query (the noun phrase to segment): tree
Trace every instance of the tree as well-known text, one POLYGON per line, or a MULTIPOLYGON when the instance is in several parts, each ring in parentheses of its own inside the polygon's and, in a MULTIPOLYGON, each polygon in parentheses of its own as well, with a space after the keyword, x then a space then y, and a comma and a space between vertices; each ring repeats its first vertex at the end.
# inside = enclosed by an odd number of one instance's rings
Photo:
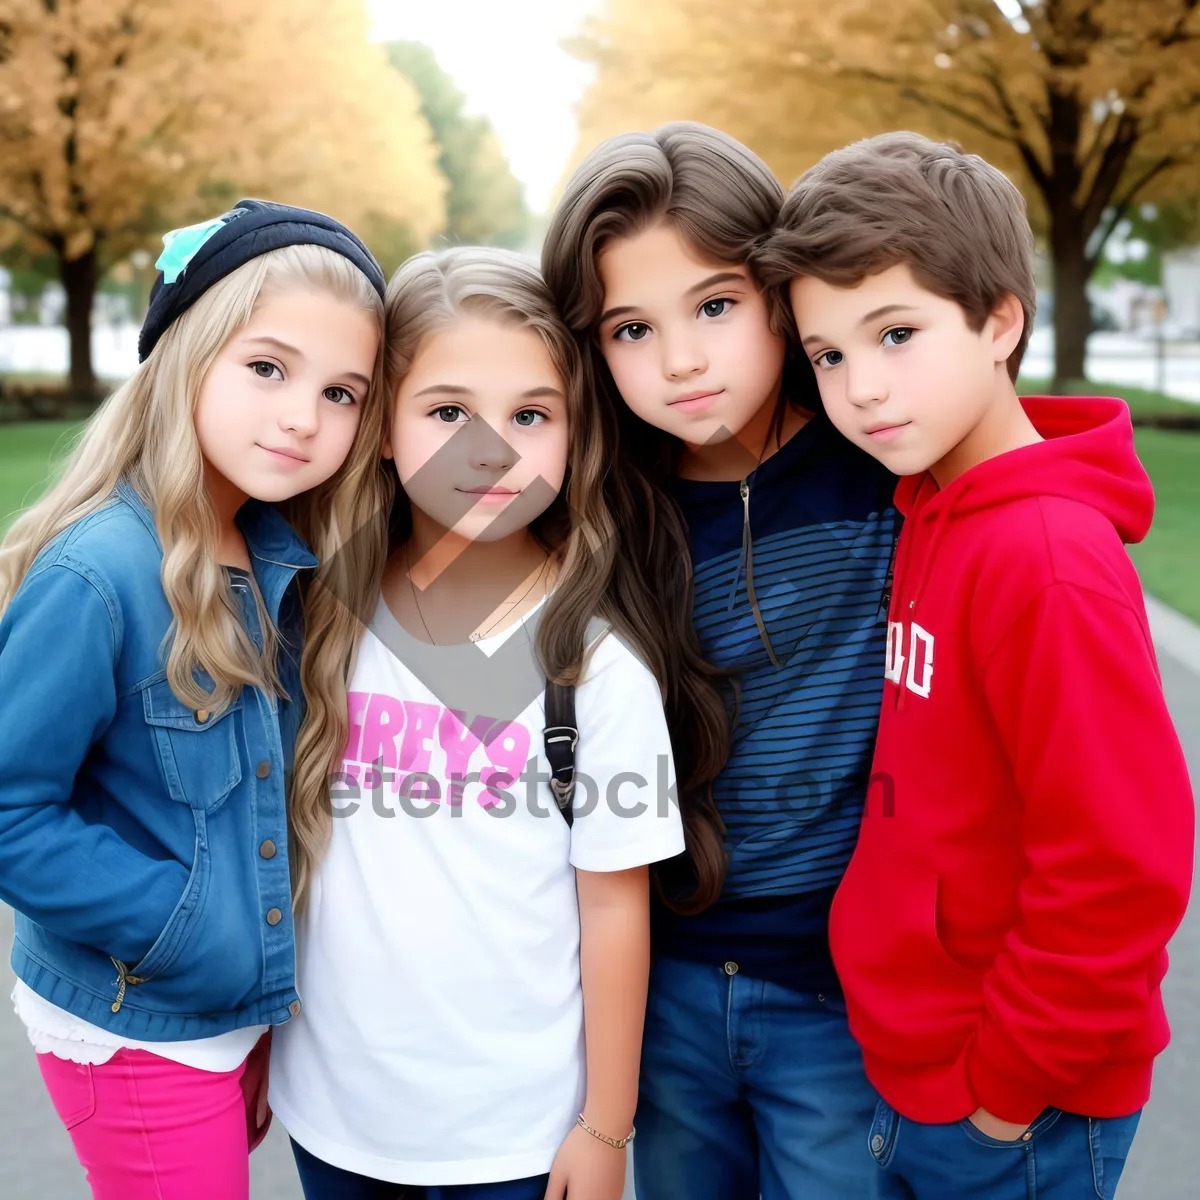
POLYGON ((599 69, 583 109, 584 140, 674 117, 691 117, 723 127, 761 153, 788 180, 827 151, 856 137, 900 127, 957 140, 1008 171, 1029 199, 1031 216, 1048 249, 1055 284, 1056 383, 1082 377, 1090 317, 1085 287, 1110 235, 1137 203, 1196 193, 1200 175, 1200 0, 894 0, 885 6, 871 0, 764 0, 610 0, 576 43, 576 52, 599 69))
POLYGON ((242 195, 257 195, 321 209, 352 224, 382 213, 425 239, 441 225, 443 182, 436 168, 434 146, 414 92, 368 41, 368 22, 358 0, 205 0, 0 0, 0 244, 16 242, 53 256, 66 294, 72 392, 83 399, 93 395, 90 328, 93 299, 102 270, 142 246, 156 256, 162 232, 220 212, 242 195))
POLYGON ((491 244, 515 248, 523 245, 529 236, 530 218, 521 185, 512 172, 490 121, 483 117, 469 117, 465 111, 465 97, 438 63, 431 49, 421 43, 400 41, 386 46, 390 63, 411 82, 420 97, 422 114, 428 122, 439 149, 438 164, 449 185, 446 201, 446 223, 440 236, 456 244, 491 244))
POLYGON ((14 324, 35 324, 39 322, 44 294, 48 283, 56 277, 56 264, 52 256, 47 253, 33 253, 27 247, 17 244, 0 250, 0 267, 8 274, 8 290, 10 305, 10 318, 14 324))

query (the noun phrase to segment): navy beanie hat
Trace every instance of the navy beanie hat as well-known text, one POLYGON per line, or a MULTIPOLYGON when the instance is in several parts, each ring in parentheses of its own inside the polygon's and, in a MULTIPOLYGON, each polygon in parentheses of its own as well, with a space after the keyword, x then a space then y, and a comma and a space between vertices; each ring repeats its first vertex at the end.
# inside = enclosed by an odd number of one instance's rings
POLYGON ((257 256, 291 245, 319 245, 347 257, 366 277, 383 300, 387 284, 378 262, 358 237, 338 221, 314 211, 266 201, 249 199, 240 201, 232 210, 210 221, 168 233, 163 239, 165 248, 156 265, 161 271, 153 286, 138 345, 139 362, 144 362, 168 327, 218 281, 257 256))

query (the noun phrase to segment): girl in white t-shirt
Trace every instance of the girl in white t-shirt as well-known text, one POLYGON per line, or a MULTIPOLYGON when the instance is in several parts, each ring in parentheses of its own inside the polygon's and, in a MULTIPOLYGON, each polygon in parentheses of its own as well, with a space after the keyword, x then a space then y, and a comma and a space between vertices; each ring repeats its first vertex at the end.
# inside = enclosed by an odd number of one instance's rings
MULTIPOLYGON (((397 273, 388 290, 388 394, 393 397, 381 468, 400 485, 390 517, 348 539, 345 574, 377 571, 382 593, 353 657, 345 711, 324 713, 346 729, 344 757, 333 769, 299 751, 292 814, 301 1018, 275 1032, 270 1103, 291 1136, 307 1200, 427 1196, 460 1200, 620 1200, 632 1127, 649 963, 649 864, 674 858, 686 849, 698 896, 715 887, 720 844, 708 787, 726 743, 726 715, 686 628, 667 628, 651 565, 628 562, 621 552, 621 526, 649 515, 615 465, 615 426, 581 376, 580 357, 534 266, 521 256, 496 250, 460 249, 414 257, 397 273), (574 686, 578 738, 573 824, 555 806, 543 744, 545 676, 574 686), (676 783, 671 738, 689 754, 676 783)), ((679 589, 676 564, 662 568, 679 589)))

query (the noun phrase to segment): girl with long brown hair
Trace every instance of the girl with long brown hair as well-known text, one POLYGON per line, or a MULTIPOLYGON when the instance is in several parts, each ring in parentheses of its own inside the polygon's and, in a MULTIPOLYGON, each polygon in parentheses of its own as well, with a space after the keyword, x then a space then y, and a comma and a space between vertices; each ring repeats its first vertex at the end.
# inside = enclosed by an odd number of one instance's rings
POLYGON ((622 530, 647 514, 612 478, 611 418, 582 385, 578 351, 533 263, 508 251, 463 248, 419 255, 400 268, 388 291, 387 384, 391 409, 381 448, 395 495, 390 520, 364 532, 387 556, 352 666, 344 711, 335 714, 343 750, 331 790, 328 761, 300 757, 292 813, 304 1019, 275 1038, 271 1106, 289 1131, 308 1200, 410 1194, 473 1200, 620 1200, 634 1111, 649 954, 649 864, 681 855, 685 824, 698 851, 692 887, 717 893, 720 842, 704 807, 712 757, 722 754, 726 715, 704 669, 664 620, 646 564, 625 554, 622 530), (566 799, 554 745, 577 740, 574 805, 566 799), (547 680, 573 691, 576 719, 566 723, 546 711, 547 680))
POLYGON ((589 388, 602 398, 619 429, 616 470, 638 480, 647 499, 645 519, 623 530, 628 555, 673 566, 666 580, 694 570, 694 605, 680 587, 664 587, 657 595, 678 630, 694 628, 707 659, 729 677, 736 719, 729 758, 712 786, 729 866, 719 900, 700 912, 686 910, 668 879, 657 907, 635 1156, 638 1200, 860 1200, 871 1195, 875 1174, 865 1143, 874 1101, 848 1024, 829 950, 827 928, 831 899, 852 852, 862 814, 881 695, 887 605, 882 600, 896 526, 891 475, 841 437, 822 412, 811 369, 790 338, 785 311, 761 285, 752 260, 778 219, 784 193, 764 163, 746 147, 708 126, 681 122, 602 142, 576 170, 552 219, 542 258, 547 281, 582 350, 589 388))

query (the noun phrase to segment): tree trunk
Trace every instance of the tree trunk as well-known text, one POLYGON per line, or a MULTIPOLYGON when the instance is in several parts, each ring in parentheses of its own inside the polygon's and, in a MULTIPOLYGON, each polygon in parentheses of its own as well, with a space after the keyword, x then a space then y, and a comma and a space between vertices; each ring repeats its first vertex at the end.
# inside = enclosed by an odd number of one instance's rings
POLYGON ((70 351, 69 390, 73 402, 91 404, 96 398, 96 385, 92 362, 91 338, 92 312, 97 284, 97 270, 96 251, 94 247, 76 259, 70 260, 65 257, 60 258, 60 278, 66 294, 67 324, 70 351))
POLYGON ((1068 391, 1072 384, 1085 378, 1085 358, 1087 341, 1092 329, 1091 312, 1086 287, 1090 273, 1079 213, 1069 210, 1051 220, 1051 246, 1054 280, 1054 367, 1052 387, 1055 392, 1068 391))

